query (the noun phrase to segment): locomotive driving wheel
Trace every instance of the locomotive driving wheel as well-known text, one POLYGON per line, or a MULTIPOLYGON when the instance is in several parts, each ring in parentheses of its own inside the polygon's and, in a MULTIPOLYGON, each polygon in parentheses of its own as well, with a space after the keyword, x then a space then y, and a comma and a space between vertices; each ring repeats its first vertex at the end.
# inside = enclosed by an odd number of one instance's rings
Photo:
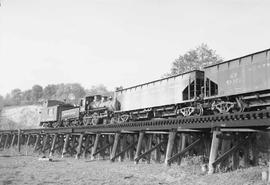
POLYGON ((94 125, 95 125, 99 124, 100 118, 99 118, 97 113, 94 113, 92 116, 91 122, 93 126, 94 125))

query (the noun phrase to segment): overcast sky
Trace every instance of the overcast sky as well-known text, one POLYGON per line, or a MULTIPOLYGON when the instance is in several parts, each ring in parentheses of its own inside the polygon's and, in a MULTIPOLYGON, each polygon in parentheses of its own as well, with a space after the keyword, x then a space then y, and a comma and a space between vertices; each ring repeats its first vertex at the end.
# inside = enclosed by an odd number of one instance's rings
POLYGON ((178 0, 71 0, 1 0, 0 18, 0 94, 5 94, 15 88, 19 88, 23 90, 30 89, 35 83, 44 86, 48 84, 79 82, 86 88, 90 88, 92 85, 103 84, 111 90, 118 86, 127 87, 159 78, 165 73, 169 72, 173 60, 190 49, 194 48, 202 43, 206 43, 225 59, 229 59, 254 52, 270 48, 270 0, 199 0, 195 1, 191 0, 184 1, 178 0))

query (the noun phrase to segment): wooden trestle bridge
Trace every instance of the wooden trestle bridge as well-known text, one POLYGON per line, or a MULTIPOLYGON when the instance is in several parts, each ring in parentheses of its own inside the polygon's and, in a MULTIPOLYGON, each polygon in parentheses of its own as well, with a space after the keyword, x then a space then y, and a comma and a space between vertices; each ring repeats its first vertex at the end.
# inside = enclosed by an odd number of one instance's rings
POLYGON ((156 120, 136 122, 130 122, 118 124, 101 125, 66 128, 49 128, 14 130, 0 130, 0 149, 6 149, 10 147, 17 147, 20 152, 21 146, 28 146, 33 147, 34 151, 51 156, 57 153, 63 157, 68 156, 90 158, 91 160, 98 159, 107 159, 113 162, 117 159, 121 161, 125 158, 132 160, 137 164, 141 160, 150 163, 150 161, 163 162, 167 165, 171 165, 174 162, 181 164, 181 158, 185 155, 201 155, 206 157, 208 164, 208 174, 214 173, 217 166, 226 166, 236 170, 239 166, 239 159, 243 160, 245 165, 251 164, 256 165, 258 162, 258 151, 256 147, 256 133, 261 132, 267 132, 270 125, 270 111, 266 110, 262 111, 197 117, 192 117, 177 119, 172 119, 156 120))

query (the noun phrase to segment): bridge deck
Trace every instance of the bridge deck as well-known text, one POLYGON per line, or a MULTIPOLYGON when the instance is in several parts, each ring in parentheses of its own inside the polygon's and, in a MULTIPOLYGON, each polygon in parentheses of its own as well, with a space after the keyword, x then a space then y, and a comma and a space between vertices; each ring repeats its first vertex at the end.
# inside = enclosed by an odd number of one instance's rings
MULTIPOLYGON (((217 115, 194 117, 183 118, 167 119, 156 120, 133 122, 129 122, 118 124, 114 124, 76 127, 52 128, 25 129, 21 131, 26 134, 43 133, 107 133, 121 132, 142 131, 160 131, 179 130, 177 131, 193 129, 191 130, 210 130, 217 127, 222 128, 241 128, 264 129, 270 126, 270 110, 265 110, 263 111, 259 111, 249 112, 230 114, 217 115)), ((18 130, 0 130, 0 134, 9 133, 16 133, 18 130)))

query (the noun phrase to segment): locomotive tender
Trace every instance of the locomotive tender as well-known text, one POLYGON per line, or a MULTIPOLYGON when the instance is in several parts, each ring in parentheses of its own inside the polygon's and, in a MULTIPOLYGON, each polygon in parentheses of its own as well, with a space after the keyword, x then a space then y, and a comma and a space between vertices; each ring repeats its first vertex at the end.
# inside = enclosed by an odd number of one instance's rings
MULTIPOLYGON (((59 114, 57 122, 59 126, 70 126, 103 124, 142 120, 179 117, 196 116, 246 111, 270 108, 270 49, 269 49, 205 67, 203 71, 195 70, 187 72, 174 76, 161 79, 127 88, 117 88, 113 97, 109 98, 105 96, 98 95, 85 97, 78 107, 59 108, 59 114)), ((60 107, 65 105, 61 103, 60 107)))

